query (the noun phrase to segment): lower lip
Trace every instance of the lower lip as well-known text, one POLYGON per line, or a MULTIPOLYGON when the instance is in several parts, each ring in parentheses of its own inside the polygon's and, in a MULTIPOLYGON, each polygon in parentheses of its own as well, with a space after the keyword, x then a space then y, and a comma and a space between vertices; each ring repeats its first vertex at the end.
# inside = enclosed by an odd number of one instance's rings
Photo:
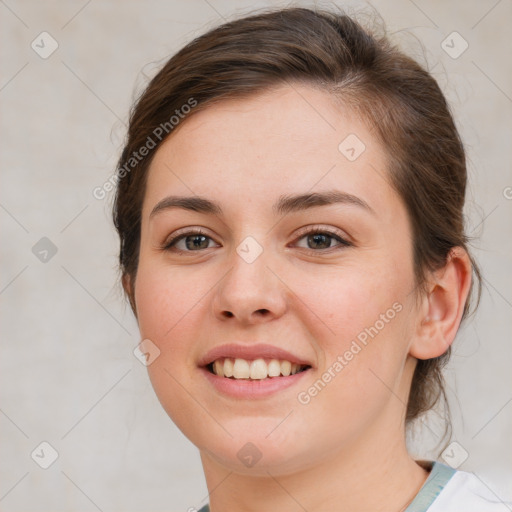
POLYGON ((259 380, 237 379, 220 377, 212 373, 205 368, 200 368, 200 370, 216 390, 222 394, 235 398, 242 399, 251 399, 264 398, 280 391, 282 391, 300 382, 310 369, 288 376, 275 377, 259 380))

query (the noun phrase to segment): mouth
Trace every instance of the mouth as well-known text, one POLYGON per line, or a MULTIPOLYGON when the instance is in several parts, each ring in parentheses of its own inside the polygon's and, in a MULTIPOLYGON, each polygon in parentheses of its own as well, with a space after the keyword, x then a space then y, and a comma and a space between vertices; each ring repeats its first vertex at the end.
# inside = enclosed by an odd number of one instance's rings
POLYGON ((311 366, 307 364, 301 364, 284 359, 266 359, 262 358, 252 359, 233 358, 226 357, 216 359, 203 367, 212 374, 218 377, 235 380, 257 380, 259 381, 286 377, 307 371, 311 366))
POLYGON ((197 364, 206 380, 214 391, 222 396, 239 401, 269 399, 274 396, 282 397, 285 390, 299 386, 309 372, 314 370, 313 360, 273 345, 260 343, 251 344, 247 341, 243 343, 228 344, 216 346, 205 354, 198 360, 197 364))

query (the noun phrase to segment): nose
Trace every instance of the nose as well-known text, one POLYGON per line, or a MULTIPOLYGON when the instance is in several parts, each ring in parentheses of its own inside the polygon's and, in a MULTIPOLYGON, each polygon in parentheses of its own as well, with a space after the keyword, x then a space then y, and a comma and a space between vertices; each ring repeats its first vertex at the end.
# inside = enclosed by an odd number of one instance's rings
POLYGON ((215 289, 213 303, 215 317, 223 321, 239 322, 246 325, 267 322, 282 316, 286 310, 287 304, 287 287, 273 269, 269 268, 267 259, 264 251, 256 260, 249 263, 235 253, 231 261, 231 267, 215 289))

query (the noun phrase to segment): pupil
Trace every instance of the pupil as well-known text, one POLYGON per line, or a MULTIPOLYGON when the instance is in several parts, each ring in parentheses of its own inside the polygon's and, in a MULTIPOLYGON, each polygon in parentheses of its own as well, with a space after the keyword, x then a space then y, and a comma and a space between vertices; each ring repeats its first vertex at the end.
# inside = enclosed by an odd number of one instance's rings
POLYGON ((203 235, 193 235, 195 236, 187 237, 186 244, 188 249, 195 248, 207 248, 208 244, 207 239, 207 237, 203 235), (200 244, 205 241, 206 241, 206 246, 204 247, 200 244), (188 244, 190 239, 194 239, 193 240, 192 244, 188 244), (203 239, 199 242, 198 239, 203 239))
POLYGON ((325 247, 322 248, 328 248, 330 245, 328 238, 330 238, 328 236, 321 234, 310 235, 310 239, 313 239, 315 244, 319 243, 325 247))

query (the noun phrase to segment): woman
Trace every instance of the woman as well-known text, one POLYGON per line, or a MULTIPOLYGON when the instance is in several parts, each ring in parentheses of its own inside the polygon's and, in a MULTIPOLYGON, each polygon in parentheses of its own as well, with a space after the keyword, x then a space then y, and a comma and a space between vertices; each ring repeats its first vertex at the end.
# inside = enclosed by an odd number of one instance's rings
POLYGON ((406 451, 405 432, 410 422, 432 408, 443 394, 441 370, 462 320, 468 315, 473 275, 480 275, 467 248, 462 216, 466 184, 465 152, 443 95, 432 76, 382 38, 374 37, 348 16, 291 7, 226 23, 191 42, 168 61, 144 91, 132 110, 127 141, 119 162, 114 221, 121 239, 120 264, 123 284, 139 326, 150 378, 162 406, 184 434, 199 448, 210 497, 202 511, 286 511, 305 510, 394 511, 509 510, 474 476, 436 461, 416 460, 406 451))

